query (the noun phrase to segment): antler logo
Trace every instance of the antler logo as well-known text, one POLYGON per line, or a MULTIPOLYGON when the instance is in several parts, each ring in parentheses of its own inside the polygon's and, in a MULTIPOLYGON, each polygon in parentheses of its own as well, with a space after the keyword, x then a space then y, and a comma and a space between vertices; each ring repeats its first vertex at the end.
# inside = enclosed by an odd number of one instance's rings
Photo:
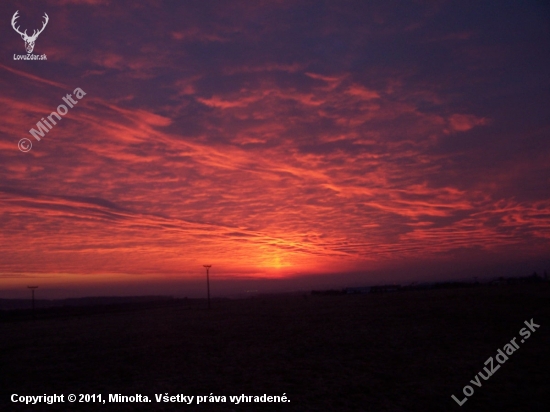
POLYGON ((46 26, 49 20, 48 14, 44 13, 44 18, 45 20, 41 29, 39 30, 34 30, 33 35, 29 37, 26 33, 27 29, 23 32, 19 31, 19 26, 15 26, 17 18, 19 17, 17 10, 13 15, 11 23, 13 28, 17 33, 21 35, 22 38, 25 42, 25 47, 28 54, 32 53, 34 48, 36 39, 46 26))

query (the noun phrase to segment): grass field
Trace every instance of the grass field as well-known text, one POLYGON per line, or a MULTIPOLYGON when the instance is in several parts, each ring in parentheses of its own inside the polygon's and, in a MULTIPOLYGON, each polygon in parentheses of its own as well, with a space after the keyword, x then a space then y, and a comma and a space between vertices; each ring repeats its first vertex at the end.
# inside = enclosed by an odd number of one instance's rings
POLYGON ((126 310, 108 311, 99 309, 80 313, 59 311, 52 314, 39 313, 35 321, 26 316, 4 318, 0 325, 0 410, 57 411, 102 410, 139 411, 436 411, 550 411, 550 355, 550 284, 400 292, 375 295, 341 296, 286 295, 248 299, 214 301, 208 312, 203 301, 181 300, 154 307, 131 306, 126 310), (22 405, 9 402, 12 393, 23 395, 60 394, 97 394, 148 395, 152 403, 22 405), (484 366, 484 362, 515 337, 531 318, 540 326, 487 381, 481 380, 481 388, 469 383, 484 366), (227 402, 213 404, 155 403, 154 394, 227 395, 227 402), (288 395, 289 403, 230 403, 229 395, 280 395, 288 395), (462 387, 471 385, 476 392, 460 407, 450 396, 463 400, 462 387))

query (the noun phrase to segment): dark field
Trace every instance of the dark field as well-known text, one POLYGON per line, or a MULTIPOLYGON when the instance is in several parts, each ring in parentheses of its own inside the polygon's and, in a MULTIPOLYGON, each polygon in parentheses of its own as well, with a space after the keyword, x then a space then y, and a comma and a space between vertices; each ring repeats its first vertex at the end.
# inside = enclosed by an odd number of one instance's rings
POLYGON ((401 292, 375 295, 345 296, 283 296, 213 302, 211 311, 204 310, 205 302, 179 300, 156 306, 133 306, 126 309, 106 310, 39 312, 35 322, 26 315, 3 317, 0 323, 0 410, 58 411, 91 410, 150 411, 173 410, 214 411, 544 411, 550 410, 550 327, 550 284, 401 292), (22 405, 9 402, 11 393, 23 395, 62 394, 97 394, 148 395, 152 403, 22 405), (531 317, 540 326, 498 370, 480 388, 469 383, 484 366, 484 362, 516 336, 520 342, 519 331, 531 317), (154 394, 225 395, 228 402, 214 404, 156 403, 154 394), (232 404, 228 395, 287 395, 291 402, 275 404, 262 403, 232 404), (463 400, 462 387, 471 385, 476 392, 460 407, 450 396, 463 400))

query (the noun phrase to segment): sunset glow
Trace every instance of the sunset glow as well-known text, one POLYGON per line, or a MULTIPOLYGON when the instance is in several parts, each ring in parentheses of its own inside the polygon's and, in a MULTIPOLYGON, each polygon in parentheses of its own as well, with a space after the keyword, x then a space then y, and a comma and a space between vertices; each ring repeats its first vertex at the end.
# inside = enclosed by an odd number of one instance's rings
MULTIPOLYGON (((548 262, 550 247, 550 161, 549 82, 550 12, 540 2, 517 3, 505 12, 498 3, 466 6, 455 1, 403 5, 399 11, 385 2, 313 2, 303 1, 227 2, 109 2, 97 1, 52 1, 42 5, 2 2, 0 165, 0 292, 9 294, 31 283, 67 290, 77 288, 82 296, 99 284, 116 294, 155 292, 151 285, 204 280, 203 263, 212 263, 212 279, 288 278, 323 274, 345 283, 347 274, 364 273, 352 281, 371 284, 370 273, 421 267, 427 262, 436 274, 516 262, 548 262), (25 53, 22 39, 10 26, 11 15, 20 9, 20 25, 38 25, 45 11, 50 21, 36 42, 34 53, 47 55, 47 61, 14 61, 11 55, 25 53), (39 142, 28 133, 40 119, 50 115, 76 87, 87 93, 39 142), (31 139, 32 149, 25 154, 16 147, 21 138, 31 139)), ((419 269, 410 269, 408 280, 422 275, 419 269)))

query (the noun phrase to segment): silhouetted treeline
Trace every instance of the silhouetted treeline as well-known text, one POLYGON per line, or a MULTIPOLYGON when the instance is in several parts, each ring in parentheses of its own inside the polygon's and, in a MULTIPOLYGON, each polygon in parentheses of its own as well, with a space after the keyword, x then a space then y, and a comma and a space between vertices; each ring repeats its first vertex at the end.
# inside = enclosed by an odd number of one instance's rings
POLYGON ((536 271, 531 276, 515 277, 499 277, 495 279, 481 283, 477 281, 453 281, 426 283, 419 283, 413 282, 412 284, 404 286, 398 285, 381 285, 358 287, 350 287, 339 290, 338 289, 320 290, 312 290, 311 295, 325 296, 348 295, 385 293, 401 291, 423 290, 432 289, 473 288, 471 287, 486 286, 513 285, 539 283, 549 281, 548 274, 544 270, 544 276, 539 276, 536 271))
POLYGON ((532 275, 525 277, 500 277, 492 281, 491 280, 491 284, 497 285, 502 284, 514 285, 515 284, 520 284, 537 283, 546 282, 549 280, 546 270, 543 276, 539 276, 536 271, 532 275))
POLYGON ((311 293, 313 295, 320 295, 331 296, 347 294, 345 290, 341 290, 331 289, 329 290, 312 290, 311 293))

